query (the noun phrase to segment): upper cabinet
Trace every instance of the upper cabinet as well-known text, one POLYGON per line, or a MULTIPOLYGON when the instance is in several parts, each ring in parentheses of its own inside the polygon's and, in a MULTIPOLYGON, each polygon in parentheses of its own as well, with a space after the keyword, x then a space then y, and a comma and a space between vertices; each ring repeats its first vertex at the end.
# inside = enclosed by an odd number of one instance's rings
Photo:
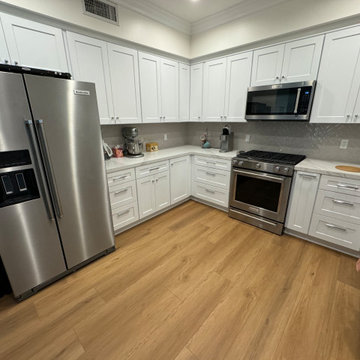
POLYGON ((317 76, 323 43, 323 35, 286 43, 254 51, 254 55, 251 84, 253 86, 269 85, 283 83, 315 80, 317 76))
POLYGON ((160 58, 156 56, 140 52, 139 55, 140 79, 140 83, 142 107, 143 122, 178 121, 179 111, 178 105, 179 99, 179 84, 178 79, 179 75, 177 62, 160 58))
POLYGON ((360 26, 351 28, 327 34, 325 41, 324 49, 319 72, 318 80, 311 117, 311 122, 334 123, 350 123, 359 122, 360 108, 360 101, 357 97, 359 93, 360 83, 360 65, 359 61, 360 51, 360 26))
POLYGON ((137 51, 135 50, 108 43, 107 45, 109 61, 112 97, 113 101, 113 111, 116 124, 124 124, 129 123, 133 124, 142 122, 141 114, 140 93, 139 80, 138 57, 137 51))
POLYGON ((7 46, 5 38, 4 33, 2 30, 1 21, 1 17, 0 20, 0 64, 7 64, 11 63, 11 61, 7 46))
POLYGON ((204 120, 209 121, 241 122, 245 121, 245 113, 247 90, 250 84, 250 79, 252 59, 252 52, 248 52, 210 61, 205 63, 204 68, 204 91, 203 114, 204 120))
POLYGON ((109 66, 106 42, 89 37, 74 33, 67 32, 67 36, 73 75, 75 80, 90 82, 95 83, 97 96, 100 119, 101 124, 116 124, 113 112, 109 66))
POLYGON ((190 117, 190 66, 186 64, 179 63, 179 121, 189 121, 190 117))
POLYGON ((203 63, 191 65, 190 70, 190 121, 200 121, 202 118, 202 108, 203 86, 203 63))
MULTIPOLYGON (((5 14, 1 14, 1 20, 10 57, 8 60, 13 65, 19 65, 28 67, 41 68, 49 70, 64 72, 68 72, 64 42, 61 29, 31 21, 21 18, 5 14)), ((3 52, 5 46, 4 43, 0 46, 0 51, 3 52)), ((1 53, 0 57, 5 57, 1 53)))

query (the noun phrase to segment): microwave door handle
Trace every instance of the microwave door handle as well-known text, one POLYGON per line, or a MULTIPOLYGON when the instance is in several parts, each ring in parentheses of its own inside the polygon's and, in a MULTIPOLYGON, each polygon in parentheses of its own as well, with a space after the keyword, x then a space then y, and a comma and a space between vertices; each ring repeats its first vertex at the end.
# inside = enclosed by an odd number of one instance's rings
POLYGON ((301 88, 298 88, 297 91, 297 95, 295 105, 294 114, 297 114, 298 110, 298 108, 301 92, 301 88))

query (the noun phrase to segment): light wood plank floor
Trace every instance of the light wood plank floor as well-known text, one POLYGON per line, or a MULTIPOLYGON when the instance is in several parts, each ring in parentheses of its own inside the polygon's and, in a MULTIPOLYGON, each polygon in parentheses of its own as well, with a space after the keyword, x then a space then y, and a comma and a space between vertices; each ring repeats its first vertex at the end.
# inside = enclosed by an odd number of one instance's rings
POLYGON ((360 359, 360 276, 354 271, 355 259, 286 235, 280 237, 227 217, 224 212, 190 201, 174 209, 118 236, 116 251, 49 287, 22 303, 16 305, 10 296, 0 299, 0 359, 76 359, 217 360, 264 359, 345 360, 360 359))

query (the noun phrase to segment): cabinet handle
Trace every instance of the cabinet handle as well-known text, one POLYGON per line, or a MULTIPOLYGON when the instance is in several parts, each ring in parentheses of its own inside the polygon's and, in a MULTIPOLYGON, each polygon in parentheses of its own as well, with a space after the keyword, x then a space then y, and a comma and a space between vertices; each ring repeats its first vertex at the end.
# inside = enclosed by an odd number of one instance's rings
POLYGON ((150 168, 149 171, 152 171, 159 170, 159 167, 154 167, 156 168, 150 168))
POLYGON ((211 164, 216 165, 216 162, 208 161, 206 161, 207 164, 211 164))
POLYGON ((9 62, 6 58, 4 61, 5 64, 8 64, 9 62))
POLYGON ((282 75, 282 79, 285 79, 287 77, 284 75, 282 75))
POLYGON ((128 209, 122 212, 117 213, 116 215, 119 217, 126 214, 130 212, 130 209, 128 209))
POLYGON ((316 175, 304 174, 298 174, 301 176, 306 178, 310 178, 314 179, 318 177, 316 175))
POLYGON ((336 185, 338 188, 342 188, 352 190, 358 190, 359 188, 360 187, 344 184, 339 183, 336 185))
POLYGON ((346 201, 335 199, 332 200, 332 201, 337 204, 347 205, 350 206, 354 206, 354 203, 351 203, 346 201))
POLYGON ((227 117, 227 116, 225 115, 223 116, 226 121, 227 117))
POLYGON ((115 177, 114 176, 113 181, 118 181, 126 178, 128 176, 126 175, 122 176, 115 177))
POLYGON ((215 191, 209 190, 210 189, 205 189, 206 192, 210 193, 215 194, 215 191))
POLYGON ((207 172, 206 173, 206 174, 212 176, 216 176, 216 174, 215 173, 207 172))
POLYGON ((197 117, 199 121, 201 118, 200 116, 197 117))
POLYGON ((14 65, 18 65, 18 61, 14 61, 14 65))
POLYGON ((163 116, 163 120, 167 119, 166 118, 166 116, 163 116))
POLYGON ((118 195, 122 193, 127 192, 128 189, 127 188, 125 189, 114 192, 114 195, 118 195))
POLYGON ((347 229, 343 228, 333 224, 327 223, 325 223, 326 226, 333 229, 345 232, 347 232, 347 229))
POLYGON ((278 76, 276 76, 275 79, 278 80, 281 78, 278 76))

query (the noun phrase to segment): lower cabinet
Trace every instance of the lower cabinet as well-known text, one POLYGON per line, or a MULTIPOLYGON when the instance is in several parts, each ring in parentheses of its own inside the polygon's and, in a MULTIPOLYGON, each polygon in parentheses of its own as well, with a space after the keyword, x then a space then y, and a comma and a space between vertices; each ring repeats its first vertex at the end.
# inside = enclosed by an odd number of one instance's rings
POLYGON ((220 188, 210 185, 194 181, 192 183, 192 195, 196 198, 198 198, 225 208, 228 207, 229 199, 229 190, 227 189, 220 188))
POLYGON ((139 218, 138 210, 138 206, 137 202, 133 202, 135 203, 128 204, 121 207, 115 208, 112 209, 112 215, 113 221, 114 231, 116 231, 138 220, 139 218))
POLYGON ((191 174, 190 159, 190 155, 170 160, 170 188, 171 204, 174 204, 187 198, 190 197, 190 178, 191 174))
POLYGON ((164 172, 145 177, 137 180, 138 201, 139 207, 139 213, 141 219, 152 214, 161 209, 168 207, 170 204, 170 182, 169 171, 164 172))

